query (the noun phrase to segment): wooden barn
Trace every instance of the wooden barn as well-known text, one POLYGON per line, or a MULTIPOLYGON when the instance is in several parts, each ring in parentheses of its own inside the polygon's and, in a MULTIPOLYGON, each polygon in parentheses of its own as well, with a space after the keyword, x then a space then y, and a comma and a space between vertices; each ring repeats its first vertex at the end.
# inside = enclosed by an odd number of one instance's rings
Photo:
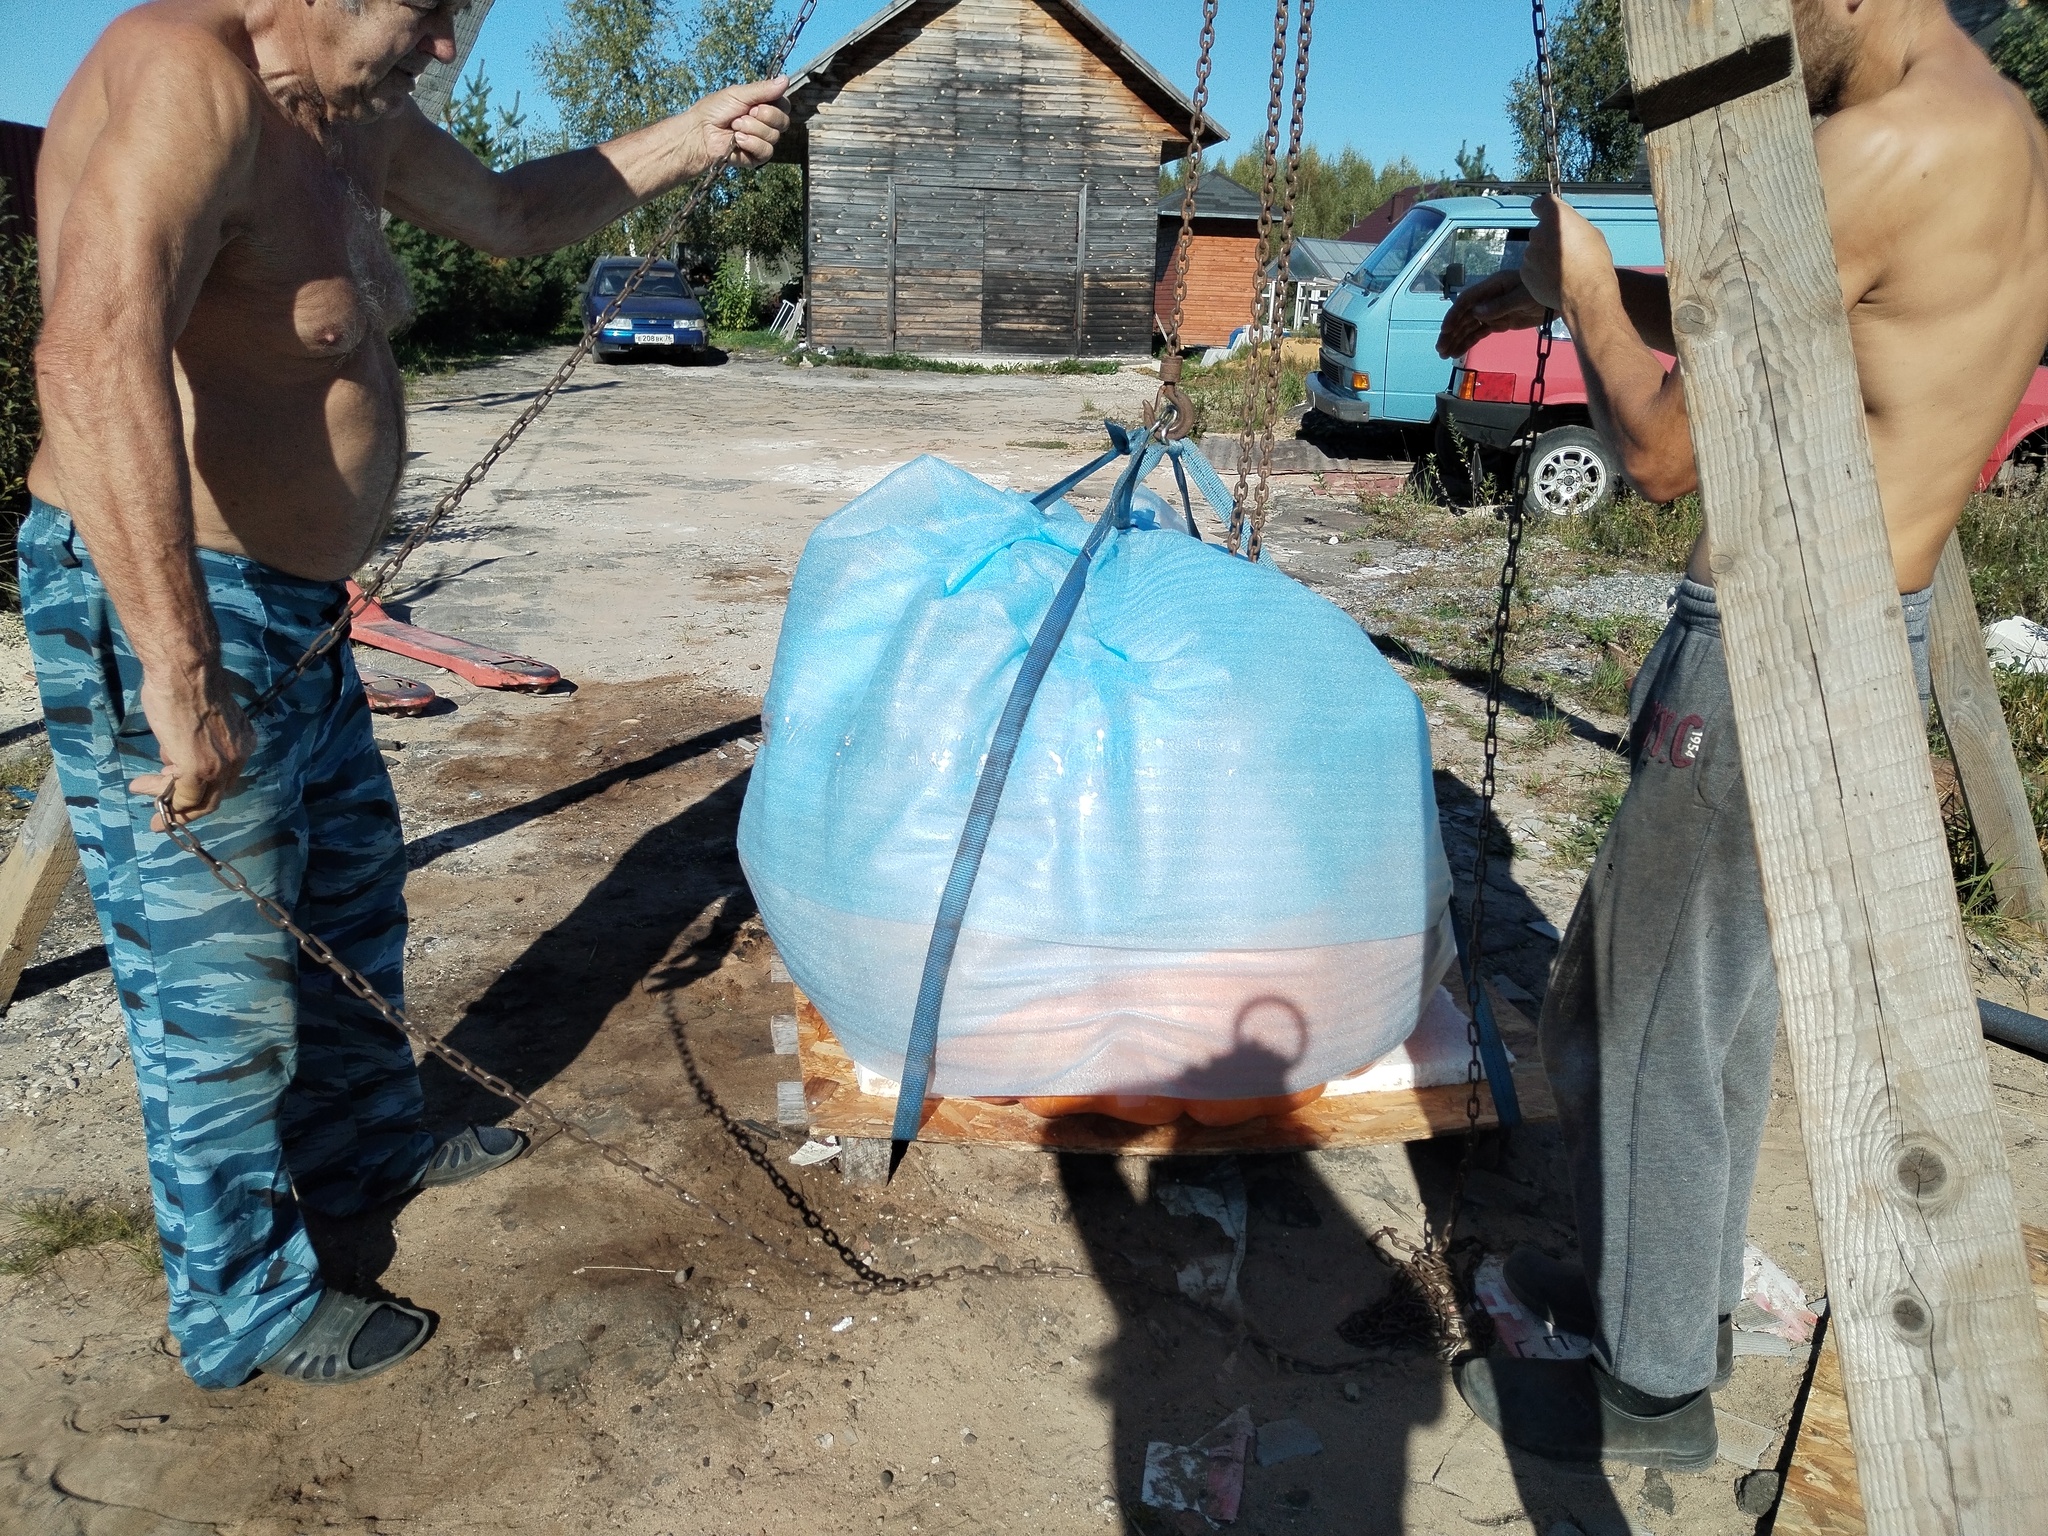
MULTIPOLYGON (((1258 280, 1258 225, 1261 209, 1260 197, 1216 171, 1205 171, 1198 185, 1180 340, 1183 349, 1224 345, 1234 330, 1252 321, 1258 280)), ((1182 193, 1171 190, 1158 198, 1154 312, 1160 334, 1165 334, 1172 313, 1175 257, 1182 219, 1182 193)))
MULTIPOLYGON (((1192 104, 1083 6, 1070 0, 897 0, 795 74, 791 90, 794 124, 781 153, 805 166, 806 329, 812 346, 949 356, 1110 357, 1148 354, 1152 337, 1159 169, 1186 152, 1192 104)), ((1226 137, 1211 126, 1204 147, 1226 137)))

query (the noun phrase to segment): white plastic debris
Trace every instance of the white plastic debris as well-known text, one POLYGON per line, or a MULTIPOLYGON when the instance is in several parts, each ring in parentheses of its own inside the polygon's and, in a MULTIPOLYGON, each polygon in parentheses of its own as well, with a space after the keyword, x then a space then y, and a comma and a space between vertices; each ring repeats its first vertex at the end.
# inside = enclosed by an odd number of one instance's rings
POLYGON ((1737 1331, 1777 1336, 1791 1346, 1807 1343, 1818 1318, 1818 1311, 1810 1306, 1802 1287, 1752 1243, 1744 1249, 1743 1272, 1743 1301, 1752 1305, 1755 1313, 1739 1308, 1733 1324, 1737 1331))
POLYGON ((1234 1312, 1239 1308, 1238 1277, 1246 1255, 1248 1234, 1248 1205, 1242 1173, 1235 1157, 1218 1161, 1204 1182, 1164 1184, 1155 1193, 1156 1202, 1171 1215, 1206 1218, 1216 1223, 1233 1245, 1231 1253, 1196 1257, 1176 1274, 1177 1285, 1187 1298, 1234 1312))
POLYGON ((2015 615, 1987 626, 1984 632, 1987 654, 1994 665, 2028 672, 2048 672, 2048 628, 2021 615, 2015 615))
POLYGON ((841 1150, 836 1137, 823 1140, 809 1140, 789 1157, 788 1161, 795 1166, 806 1167, 817 1165, 839 1155, 841 1150))
POLYGON ((841 1333, 851 1328, 854 1324, 854 1317, 846 1316, 832 1326, 831 1331, 835 1333, 841 1333))
POLYGON ((1494 1322, 1497 1339, 1510 1354, 1525 1358, 1543 1358, 1565 1360, 1584 1358, 1591 1354, 1592 1342, 1582 1336, 1554 1329, 1523 1307, 1506 1284, 1501 1258, 1489 1254, 1474 1275, 1474 1291, 1494 1322))
POLYGON ((1234 1523, 1242 1500, 1245 1458, 1255 1432, 1248 1407, 1240 1407, 1209 1433, 1187 1446, 1155 1441, 1148 1444, 1140 1492, 1142 1502, 1153 1508, 1195 1512, 1213 1523, 1234 1523))

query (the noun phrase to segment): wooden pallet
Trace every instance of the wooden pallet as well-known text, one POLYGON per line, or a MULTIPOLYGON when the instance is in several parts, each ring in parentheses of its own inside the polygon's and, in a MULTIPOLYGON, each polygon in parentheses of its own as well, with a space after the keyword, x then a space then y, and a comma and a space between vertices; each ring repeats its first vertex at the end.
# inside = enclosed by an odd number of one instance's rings
MULTIPOLYGON (((1866 1524, 1852 1448, 1846 1398, 1833 1331, 1824 1338, 1773 1529, 1777 1536, 1864 1536, 1866 1524)), ((2023 1225, 2022 1230, 2043 1335, 2048 1338, 2048 1230, 2023 1225)))
MULTIPOLYGON (((1205 1128, 1186 1118, 1162 1127, 1139 1126, 1092 1114, 1043 1119, 1022 1107, 960 1098, 930 1100, 920 1141, 1017 1149, 1151 1156, 1217 1154, 1398 1144, 1463 1132, 1467 1126, 1466 1088, 1453 1085, 1323 1098, 1285 1117, 1266 1117, 1233 1127, 1205 1128)), ((860 1093, 854 1064, 814 1005, 797 990, 797 1047, 810 1135, 839 1137, 842 1171, 853 1182, 875 1182, 886 1172, 896 1099, 860 1093)), ((1494 1006, 1504 1039, 1517 1058, 1513 1073, 1525 1120, 1555 1119, 1555 1107, 1537 1055, 1535 1031, 1527 1017, 1494 995, 1494 1006)), ((1499 1124, 1490 1091, 1481 1089, 1481 1129, 1499 1124)), ((1463 1008, 1463 994, 1454 976, 1447 983, 1463 1008)))

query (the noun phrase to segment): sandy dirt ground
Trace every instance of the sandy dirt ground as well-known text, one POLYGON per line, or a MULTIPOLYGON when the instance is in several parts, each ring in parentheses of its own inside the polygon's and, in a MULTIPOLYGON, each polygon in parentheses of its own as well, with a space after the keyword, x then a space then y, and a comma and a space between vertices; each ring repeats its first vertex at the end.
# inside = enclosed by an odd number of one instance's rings
MULTIPOLYGON (((1129 415, 1153 386, 1141 376, 964 378, 732 364, 590 369, 411 568, 393 607, 420 623, 546 658, 576 686, 545 697, 485 693, 434 673, 450 708, 379 726, 403 806, 413 862, 409 1000, 414 1016, 581 1127, 621 1143, 700 1198, 686 1206, 554 1133, 511 1168, 315 1234, 331 1276, 431 1308, 439 1331, 412 1362, 359 1388, 320 1391, 265 1378, 224 1394, 192 1387, 163 1328, 161 1279, 117 1246, 66 1254, 35 1278, 0 1278, 0 1529, 44 1536, 301 1533, 1167 1532, 1202 1528, 1140 1502, 1147 1442, 1189 1443, 1238 1409, 1312 1428, 1321 1451, 1248 1471, 1240 1529, 1252 1532, 1725 1533, 1754 1528, 1734 1503, 1735 1460, 1699 1476, 1566 1471, 1511 1456, 1466 1411, 1429 1352, 1347 1344, 1341 1325, 1396 1284, 1383 1228, 1413 1240, 1445 1201, 1454 1156, 1444 1147, 1165 1164, 920 1147, 886 1191, 788 1163, 802 1135, 777 1127, 769 1015, 787 1010, 732 845, 787 581, 809 530, 838 504, 921 451, 936 451, 1001 484, 1040 485, 1094 450, 1103 411, 1129 415), (1183 1294, 1177 1275, 1234 1245, 1165 1188, 1201 1186, 1249 1210, 1240 1317, 1183 1294), (895 1274, 975 1265, 986 1272, 903 1295, 860 1293, 834 1245, 895 1274)), ((42 1197, 131 1202, 144 1190, 134 1090, 89 909, 74 890, 0 1028, 0 1205, 42 1197)), ((1619 720, 1577 716, 1559 741, 1512 717, 1501 818, 1518 846, 1489 897, 1500 972, 1535 996, 1581 877, 1554 855, 1546 780, 1598 771, 1619 720)), ((1573 1242, 1555 1128, 1530 1126, 1492 1149, 1473 1182, 1463 1253, 1573 1242)), ((539 354, 430 385, 413 404, 412 506, 455 477, 553 365, 539 354)), ((1271 536, 1281 564, 1357 613, 1403 552, 1358 544, 1353 500, 1288 491, 1271 536)), ((1796 1115, 1782 1058, 1752 1223, 1753 1237, 1815 1295, 1823 1283, 1796 1115)), ((1774 1465, 1806 1360, 1745 1356, 1719 1402, 1729 1454, 1774 1465)), ((1453 678, 1430 685, 1447 838, 1457 865, 1473 845, 1479 699, 1453 678)), ((2026 1215, 2048 1213, 2042 1067, 1987 1045, 2026 1215)), ((436 1120, 497 1119, 504 1109, 434 1063, 425 1072, 436 1120)), ((32 730, 19 640, 0 635, 0 738, 32 730)), ((2022 1002, 2024 967, 1986 989, 2022 1002)))

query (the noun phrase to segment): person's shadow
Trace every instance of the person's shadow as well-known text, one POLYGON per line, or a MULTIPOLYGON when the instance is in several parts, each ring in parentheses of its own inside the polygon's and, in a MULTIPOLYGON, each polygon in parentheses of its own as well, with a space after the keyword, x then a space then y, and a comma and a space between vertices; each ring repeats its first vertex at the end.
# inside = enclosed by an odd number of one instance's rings
MULTIPOLYGON (((1203 1514, 1144 1504, 1148 1446, 1192 1446, 1243 1406, 1257 1425, 1296 1419, 1320 1437, 1324 1452, 1260 1467, 1256 1438, 1246 1452, 1241 1521, 1258 1530, 1328 1531, 1402 1528, 1409 1431, 1440 1418, 1448 1384, 1441 1371, 1408 1369, 1382 1351, 1370 1362, 1339 1333, 1347 1318, 1399 1282, 1384 1253, 1311 1157, 1292 1152, 1140 1160, 1071 1153, 1061 1155, 1058 1169, 1073 1223, 1117 1315, 1118 1331, 1101 1356, 1092 1386, 1113 1409, 1113 1475, 1129 1528, 1146 1533, 1207 1530, 1203 1514), (1126 1178, 1135 1174, 1150 1185, 1135 1191, 1126 1178)), ((1285 1094, 1287 1072, 1304 1045, 1308 1021, 1287 1000, 1267 997, 1247 1006, 1238 1019, 1232 1050, 1175 1080, 1168 1096, 1253 1098, 1285 1094)))
MULTIPOLYGON (((1113 1474, 1128 1528, 1142 1533, 1209 1530, 1202 1513, 1150 1507, 1143 1500, 1150 1446, 1192 1447, 1244 1406, 1255 1425, 1298 1419, 1321 1440, 1322 1452, 1261 1467, 1255 1438, 1246 1456, 1241 1520, 1257 1531, 1399 1531, 1434 1515, 1408 1509, 1414 1493, 1412 1440, 1422 1428, 1454 1429, 1466 1417, 1439 1352, 1442 1322, 1399 1248, 1359 1218, 1402 1198, 1386 1175, 1388 1148, 1350 1152, 1278 1152, 1144 1160, 1065 1152, 1058 1169, 1076 1231, 1117 1314, 1117 1332, 1102 1352, 1092 1385, 1113 1412, 1113 1474)), ((1160 1090, 1170 1096, 1250 1098, 1284 1094, 1310 1025, 1286 998, 1252 1002, 1239 1017, 1231 1049, 1160 1090)), ((1501 1454, 1521 1505, 1541 1531, 1565 1517, 1587 1536, 1620 1536, 1631 1528, 1598 1468, 1564 1468, 1505 1446, 1501 1454)), ((1453 1134, 1403 1149, 1432 1222, 1443 1220, 1464 1152, 1464 1138, 1453 1134)), ((1480 1134, 1477 1162, 1506 1169, 1545 1162, 1554 1127, 1480 1134)), ((1494 1211, 1468 1200, 1451 1261, 1469 1297, 1470 1274, 1483 1252, 1505 1252, 1512 1239, 1487 1233, 1494 1211)), ((1525 927, 1535 909, 1498 859, 1490 876, 1489 928, 1525 927)), ((1468 1423, 1460 1439, 1476 1436, 1474 1461, 1490 1461, 1491 1431, 1468 1423)), ((1548 960, 1523 952, 1521 970, 1548 960)), ((1475 1343, 1485 1346, 1490 1330, 1479 1321, 1475 1343)), ((1468 816, 1464 844, 1482 830, 1468 816)), ((1505 838, 1497 819, 1483 831, 1505 838)))

